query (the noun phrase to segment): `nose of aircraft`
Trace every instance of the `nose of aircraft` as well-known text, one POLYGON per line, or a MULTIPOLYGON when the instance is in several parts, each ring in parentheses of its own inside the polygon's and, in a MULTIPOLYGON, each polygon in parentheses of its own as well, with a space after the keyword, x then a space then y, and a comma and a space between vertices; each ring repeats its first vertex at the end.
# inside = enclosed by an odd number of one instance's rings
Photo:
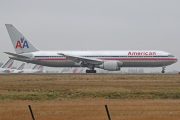
POLYGON ((178 58, 176 58, 176 63, 178 60, 178 58))
POLYGON ((178 58, 171 54, 168 54, 168 58, 169 56, 171 60, 170 59, 171 63, 171 64, 176 63, 178 60, 178 58))
POLYGON ((175 64, 178 60, 178 58, 176 57, 174 57, 174 62, 175 64))

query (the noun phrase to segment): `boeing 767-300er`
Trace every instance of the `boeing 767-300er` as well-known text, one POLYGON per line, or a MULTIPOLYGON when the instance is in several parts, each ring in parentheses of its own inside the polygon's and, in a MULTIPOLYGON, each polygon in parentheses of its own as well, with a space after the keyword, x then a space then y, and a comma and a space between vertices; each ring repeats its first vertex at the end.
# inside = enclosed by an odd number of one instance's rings
POLYGON ((15 60, 22 61, 29 63, 52 67, 87 67, 86 73, 96 73, 96 72, 95 68, 99 68, 110 71, 117 71, 121 69, 119 68, 126 67, 162 67, 162 73, 166 72, 165 71, 165 67, 174 63, 177 62, 178 59, 171 54, 167 52, 156 50, 139 50, 117 51, 112 50, 98 51, 47 51, 43 51, 38 49, 31 43, 11 24, 6 24, 6 27, 12 42, 14 48, 16 53, 4 52, 12 56, 10 58, 15 60))

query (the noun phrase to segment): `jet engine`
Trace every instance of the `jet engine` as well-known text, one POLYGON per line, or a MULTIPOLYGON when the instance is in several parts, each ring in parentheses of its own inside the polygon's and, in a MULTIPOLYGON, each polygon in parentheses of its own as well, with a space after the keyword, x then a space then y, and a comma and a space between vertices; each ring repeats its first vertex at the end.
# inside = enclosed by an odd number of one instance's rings
POLYGON ((120 70, 120 66, 124 63, 120 61, 104 61, 104 63, 98 66, 99 68, 110 71, 116 71, 120 70))

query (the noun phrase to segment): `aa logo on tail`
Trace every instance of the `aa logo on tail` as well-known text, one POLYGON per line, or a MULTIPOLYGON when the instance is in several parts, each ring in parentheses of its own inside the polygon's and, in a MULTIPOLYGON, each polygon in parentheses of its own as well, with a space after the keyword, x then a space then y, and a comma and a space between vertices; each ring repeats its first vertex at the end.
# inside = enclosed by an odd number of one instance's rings
POLYGON ((16 48, 26 48, 24 47, 29 48, 27 40, 24 39, 24 37, 21 37, 20 40, 18 40, 16 44, 16 48))

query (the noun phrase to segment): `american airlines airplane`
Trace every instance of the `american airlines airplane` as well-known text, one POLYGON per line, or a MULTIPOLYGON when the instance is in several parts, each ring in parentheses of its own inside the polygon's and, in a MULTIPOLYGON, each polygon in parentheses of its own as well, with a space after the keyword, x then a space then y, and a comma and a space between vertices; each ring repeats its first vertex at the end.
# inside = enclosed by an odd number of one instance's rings
POLYGON ((119 70, 123 67, 162 67, 162 73, 166 72, 165 71, 165 67, 174 63, 178 60, 176 57, 171 54, 167 52, 156 50, 139 50, 117 51, 113 50, 97 51, 49 51, 43 51, 38 49, 29 41, 11 24, 6 24, 6 27, 12 42, 14 48, 16 53, 4 52, 7 54, 11 55, 11 59, 17 60, 40 65, 52 67, 87 67, 86 73, 96 73, 96 72, 95 68, 99 68, 110 71, 117 71, 119 70))
POLYGON ((10 69, 13 64, 14 60, 10 59, 8 59, 0 68, 0 73, 10 73, 11 71, 11 69, 10 69))

